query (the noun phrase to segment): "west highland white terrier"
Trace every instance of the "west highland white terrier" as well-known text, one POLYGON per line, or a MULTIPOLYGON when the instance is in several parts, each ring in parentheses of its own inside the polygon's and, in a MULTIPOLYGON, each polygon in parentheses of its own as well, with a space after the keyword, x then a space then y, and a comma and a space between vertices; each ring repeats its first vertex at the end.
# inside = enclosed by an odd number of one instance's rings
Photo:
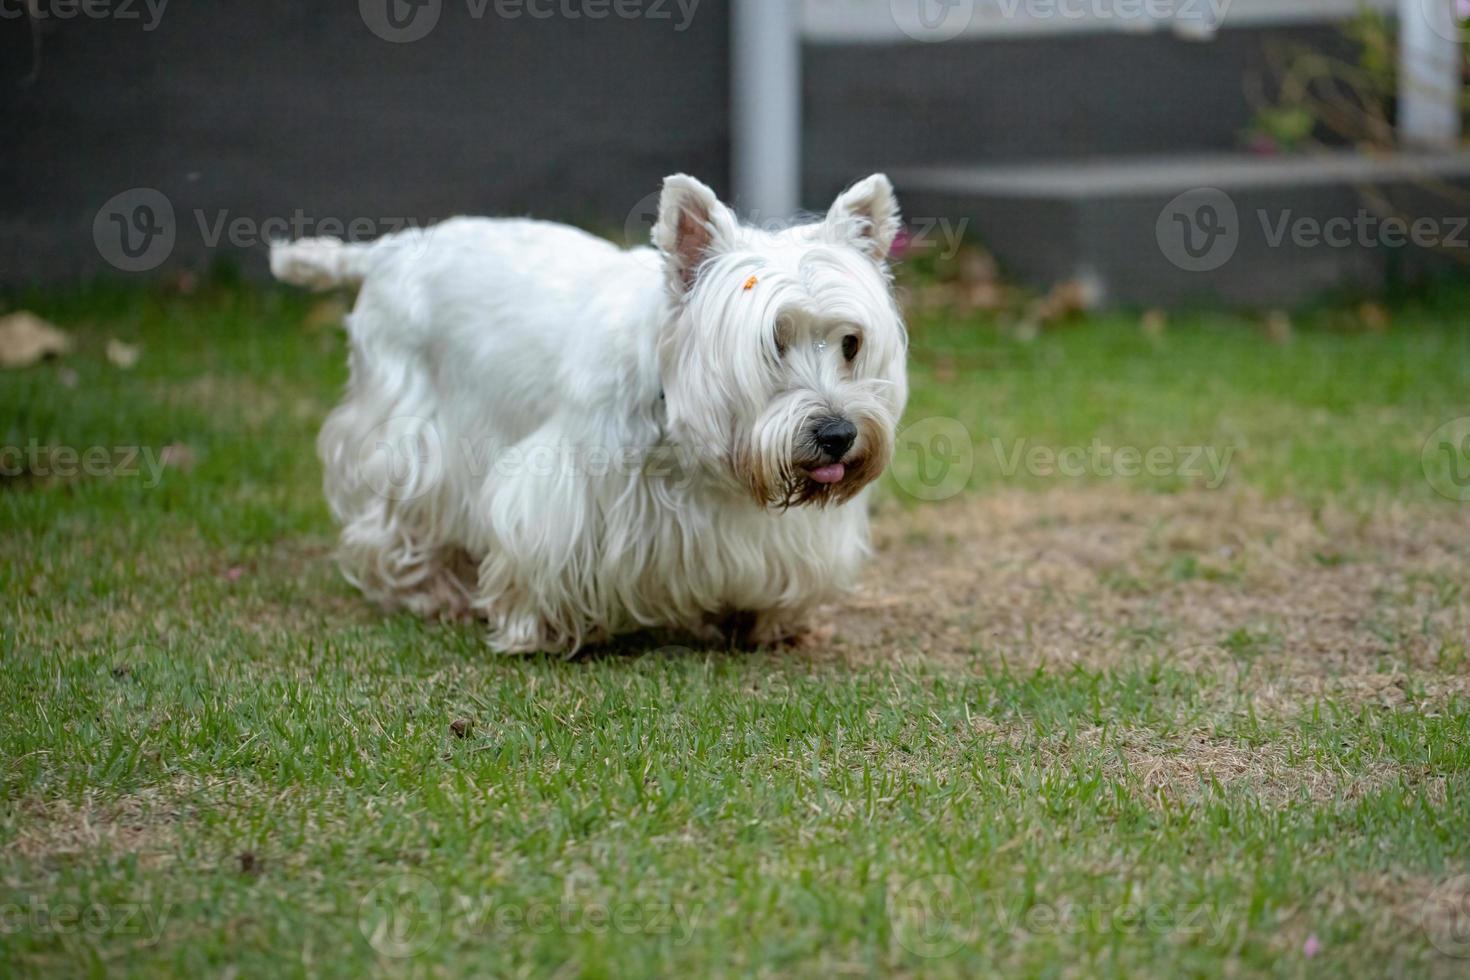
POLYGON ((327 418, 318 441, 329 507, 342 526, 339 559, 347 579, 374 601, 428 615, 483 615, 492 647, 504 651, 569 651, 629 630, 666 627, 707 635, 736 628, 743 643, 769 644, 805 638, 814 608, 850 590, 869 547, 866 489, 887 465, 907 395, 905 331, 886 261, 901 219, 889 179, 872 175, 839 196, 824 219, 772 232, 742 225, 707 186, 686 175, 665 179, 651 247, 624 249, 573 228, 534 220, 458 218, 361 244, 318 238, 274 245, 270 265, 278 279, 312 287, 362 286, 350 317, 350 380, 345 400, 327 418))

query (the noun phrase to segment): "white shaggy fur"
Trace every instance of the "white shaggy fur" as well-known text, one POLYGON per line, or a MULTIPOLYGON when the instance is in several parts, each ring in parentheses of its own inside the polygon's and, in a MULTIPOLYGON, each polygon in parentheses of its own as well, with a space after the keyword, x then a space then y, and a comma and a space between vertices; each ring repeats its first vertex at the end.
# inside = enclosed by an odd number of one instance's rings
POLYGON ((665 180, 653 248, 623 249, 568 227, 535 221, 460 218, 360 245, 319 238, 274 246, 270 264, 278 278, 315 287, 362 283, 350 318, 351 378, 346 398, 327 420, 318 439, 328 501, 342 528, 339 558, 346 576, 371 599, 426 615, 484 615, 496 650, 568 650, 633 628, 671 627, 699 632, 742 619, 747 642, 775 642, 798 636, 813 608, 850 588, 869 543, 864 489, 886 464, 906 397, 906 337, 884 262, 899 221, 889 180, 876 174, 840 196, 825 219, 772 233, 742 226, 702 183, 681 174, 665 180), (851 420, 858 436, 839 460, 815 441, 814 425, 851 420))

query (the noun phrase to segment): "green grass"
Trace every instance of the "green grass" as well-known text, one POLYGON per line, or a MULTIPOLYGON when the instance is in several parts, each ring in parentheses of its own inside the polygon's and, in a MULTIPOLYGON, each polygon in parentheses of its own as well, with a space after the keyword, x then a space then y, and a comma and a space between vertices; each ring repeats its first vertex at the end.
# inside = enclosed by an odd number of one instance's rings
POLYGON ((1131 447, 1143 454, 1154 448, 1200 447, 1229 462, 1225 484, 1314 500, 1345 493, 1357 498, 1390 495, 1428 501, 1434 498, 1419 461, 1425 439, 1441 423, 1470 413, 1465 371, 1470 359, 1470 332, 1463 329, 1464 305, 1447 301, 1436 307, 1405 310, 1384 335, 1349 331, 1331 311, 1308 318, 1287 343, 1271 343, 1257 322, 1245 318, 1197 316, 1175 322, 1157 339, 1144 333, 1135 317, 1116 316, 1060 327, 1027 344, 995 330, 976 330, 973 321, 921 322, 915 329, 914 391, 908 418, 947 417, 960 421, 974 441, 975 485, 1072 486, 1101 482, 1166 491, 1207 484, 1208 480, 1173 472, 1157 478, 1090 472, 1080 477, 1005 471, 1017 448, 1131 447))
MULTIPOLYGON (((343 341, 337 330, 302 328, 311 300, 275 292, 210 287, 192 298, 102 289, 11 298, 77 333, 79 349, 61 362, 0 374, 0 447, 189 447, 192 465, 163 470, 156 486, 143 474, 49 477, 35 467, 0 484, 0 974, 971 975, 1453 975, 1467 966, 1430 944, 1419 914, 1436 884, 1470 871, 1470 702, 1411 690, 1423 678, 1464 678, 1464 643, 1415 675, 1397 706, 1317 696, 1294 712, 1259 708, 1251 678, 1196 670, 1171 658, 1169 637, 1140 637, 1136 657, 1108 665, 1029 662, 978 637, 962 658, 929 660, 901 643, 880 663, 634 645, 618 653, 567 661, 484 652, 476 629, 380 617, 331 570, 313 435, 345 377, 343 341), (1262 775, 1225 785, 1191 765, 1204 751, 1260 762, 1262 775), (101 352, 109 336, 142 345, 144 357, 132 372, 111 367, 101 352), (1148 759, 1170 766, 1167 792, 1148 759)), ((1223 490, 1368 510, 1384 502, 1443 518, 1469 507, 1434 494, 1419 452, 1430 430, 1470 411, 1470 336, 1458 298, 1400 313, 1384 335, 1352 334, 1329 311, 1299 323, 1291 343, 1272 346, 1251 322, 1208 318, 1173 323, 1159 340, 1120 315, 1047 331, 1023 342, 985 321, 915 323, 911 420, 957 419, 975 439, 970 496, 1054 487, 1199 492, 1200 480, 1005 473, 989 440, 1061 448, 1087 445, 1236 447, 1223 490)), ((1215 641, 1241 664, 1276 655, 1283 641, 1233 622, 1215 641)), ((883 492, 918 509, 904 489, 918 463, 901 454, 883 492)), ((1164 568, 1161 582, 1211 579, 1187 558, 1164 568)), ((1454 582, 1438 582, 1444 604, 1464 602, 1454 582)), ((1314 563, 1329 571, 1346 560, 1327 553, 1314 563)))

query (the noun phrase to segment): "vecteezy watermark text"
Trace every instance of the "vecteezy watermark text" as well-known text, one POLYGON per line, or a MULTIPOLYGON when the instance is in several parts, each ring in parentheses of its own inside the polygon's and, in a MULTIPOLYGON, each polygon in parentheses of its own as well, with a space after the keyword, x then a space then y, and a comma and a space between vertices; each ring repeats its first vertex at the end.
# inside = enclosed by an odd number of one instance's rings
POLYGON ((173 909, 171 904, 159 905, 143 902, 74 902, 56 901, 32 895, 24 902, 0 903, 0 935, 27 933, 33 935, 58 935, 75 934, 129 936, 141 937, 151 944, 158 941, 173 909))
POLYGON ((1193 904, 1061 900, 1026 904, 977 897, 962 880, 952 875, 940 874, 910 880, 888 898, 889 923, 900 947, 923 959, 943 959, 977 940, 982 923, 997 924, 1002 935, 1022 933, 1034 936, 1092 934, 1172 936, 1191 939, 1210 948, 1227 944, 1236 918, 1232 908, 1193 904))
MULTIPOLYGON (((1216 490, 1225 482, 1236 451, 1235 446, 1189 445, 1110 445, 1099 437, 1084 445, 1055 446, 1036 444, 1025 437, 1008 441, 993 436, 988 444, 1000 475, 1010 479, 1022 473, 1041 478, 1180 478, 1195 481, 1207 489, 1216 490)), ((964 424, 954 418, 932 417, 919 419, 905 426, 898 435, 893 467, 893 477, 903 491, 922 501, 940 501, 963 492, 976 468, 978 444, 964 424)))
MULTIPOLYGON (((689 29, 701 0, 462 0, 470 18, 478 22, 488 16, 504 21, 531 20, 542 21, 551 19, 600 21, 607 19, 669 21, 677 34, 689 29)), ((427 37, 436 27, 445 7, 444 0, 359 0, 359 13, 364 24, 375 36, 392 43, 411 43, 427 37)))
POLYGON ((1275 209, 1261 208, 1242 216, 1232 196, 1217 188, 1204 187, 1188 190, 1172 199, 1158 215, 1155 230, 1160 252, 1175 266, 1189 272, 1212 272, 1228 264, 1244 241, 1252 240, 1274 250, 1288 245, 1297 249, 1399 249, 1411 246, 1422 249, 1470 249, 1470 216, 1447 215, 1407 217, 1379 215, 1363 207, 1352 214, 1322 216, 1300 213, 1291 208, 1275 209))
POLYGON ((33 438, 25 446, 0 445, 0 478, 71 479, 80 476, 94 478, 131 478, 144 476, 144 489, 153 489, 161 485, 163 472, 170 464, 170 446, 159 449, 149 446, 92 446, 84 448, 44 445, 33 438))
POLYGON ((353 477, 382 498, 411 501, 434 488, 448 469, 482 480, 492 474, 503 479, 519 473, 542 478, 595 479, 611 475, 659 478, 675 489, 687 486, 701 467, 709 463, 699 452, 664 444, 648 446, 606 446, 559 443, 503 447, 472 439, 444 440, 433 422, 412 416, 397 416, 380 423, 359 440, 351 460, 353 477))
POLYGON ((1147 27, 1158 24, 1214 29, 1223 23, 1233 0, 984 0, 889 0, 889 12, 894 23, 903 33, 916 40, 930 42, 950 40, 976 27, 992 27, 996 22, 1015 21, 1042 24, 1054 22, 1123 23, 1147 27))
POLYGON ((1008 19, 1023 17, 1030 20, 1105 21, 1134 21, 1145 24, 1153 23, 1186 22, 1220 25, 1224 20, 1234 0, 993 0, 1002 16, 1008 19))
MULTIPOLYGON (((905 215, 904 250, 909 253, 923 253, 941 260, 950 260, 958 254, 969 228, 970 219, 966 217, 955 218, 946 216, 933 217, 905 215)), ((649 243, 656 221, 662 192, 654 191, 641 198, 627 214, 623 228, 624 241, 629 245, 649 243)), ((743 226, 771 233, 784 231, 799 222, 788 216, 771 217, 754 210, 740 214, 743 226)))
POLYGON ((153 32, 159 25, 170 0, 0 0, 0 20, 11 20, 25 18, 38 21, 53 20, 64 21, 82 19, 97 21, 110 20, 125 22, 140 22, 143 32, 153 32))
POLYGON ((1462 416, 1443 423, 1432 432, 1421 448, 1421 464, 1425 478, 1435 492, 1446 499, 1463 502, 1470 501, 1470 416, 1462 416))
POLYGON ((1032 444, 1026 439, 1015 440, 1008 446, 1000 438, 992 438, 991 446, 1003 476, 1013 477, 1023 470, 1031 476, 1076 478, 1093 477, 1130 479, 1145 476, 1160 478, 1173 476, 1201 480, 1207 489, 1217 489, 1225 481, 1236 447, 1195 446, 1111 446, 1094 437, 1090 444, 1059 447, 1032 444))
POLYGON ((498 900, 486 895, 446 894, 446 889, 420 874, 406 873, 389 876, 373 886, 359 903, 357 917, 360 934, 377 953, 391 958, 410 958, 429 950, 446 932, 458 942, 468 938, 506 937, 516 935, 668 936, 677 947, 689 943, 704 908, 701 904, 624 899, 498 900))
POLYGON ((1470 217, 1459 216, 1443 218, 1422 217, 1411 219, 1392 216, 1381 217, 1361 208, 1353 217, 1341 216, 1322 219, 1310 216, 1295 215, 1290 208, 1273 215, 1263 209, 1257 212, 1264 239, 1271 248, 1279 247, 1288 239, 1298 248, 1326 248, 1373 247, 1400 248, 1410 244, 1422 248, 1470 248, 1470 237, 1467 233, 1470 217))
POLYGON ((98 210, 93 223, 94 243, 100 255, 112 266, 126 272, 143 272, 157 268, 171 256, 183 231, 192 227, 200 244, 210 250, 225 246, 241 249, 263 247, 277 241, 323 236, 355 241, 377 240, 383 236, 410 229, 424 229, 424 235, 405 246, 418 248, 427 243, 434 219, 424 221, 402 216, 333 216, 313 215, 300 208, 283 215, 254 216, 235 213, 228 209, 194 209, 190 214, 192 221, 181 228, 171 199, 155 188, 131 188, 112 197, 98 210))

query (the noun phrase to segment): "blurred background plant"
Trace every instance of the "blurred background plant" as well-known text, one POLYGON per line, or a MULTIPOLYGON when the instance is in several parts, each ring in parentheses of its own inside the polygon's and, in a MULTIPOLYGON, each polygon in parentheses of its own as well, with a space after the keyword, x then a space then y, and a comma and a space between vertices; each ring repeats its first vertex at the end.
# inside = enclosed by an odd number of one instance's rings
MULTIPOLYGON (((1365 8, 1340 26, 1341 46, 1312 46, 1279 39, 1266 44, 1267 68, 1258 75, 1246 79, 1248 97, 1255 108, 1253 123, 1243 136, 1248 148, 1259 154, 1328 152, 1348 148, 1371 154, 1393 154, 1403 150, 1398 107, 1405 85, 1399 20, 1383 11, 1365 8)), ((1381 218, 1398 218, 1410 222, 1432 210, 1439 214, 1446 203, 1461 209, 1470 204, 1470 194, 1426 172, 1412 183, 1427 196, 1396 194, 1379 184, 1361 184, 1358 188, 1366 206, 1381 218)), ((1458 71, 1458 102, 1462 133, 1470 107, 1464 39, 1462 35, 1458 71)), ((1441 242, 1434 245, 1439 252, 1463 264, 1470 264, 1466 250, 1441 242)), ((1454 15, 1461 24, 1470 16, 1470 0, 1454 0, 1454 15)))

